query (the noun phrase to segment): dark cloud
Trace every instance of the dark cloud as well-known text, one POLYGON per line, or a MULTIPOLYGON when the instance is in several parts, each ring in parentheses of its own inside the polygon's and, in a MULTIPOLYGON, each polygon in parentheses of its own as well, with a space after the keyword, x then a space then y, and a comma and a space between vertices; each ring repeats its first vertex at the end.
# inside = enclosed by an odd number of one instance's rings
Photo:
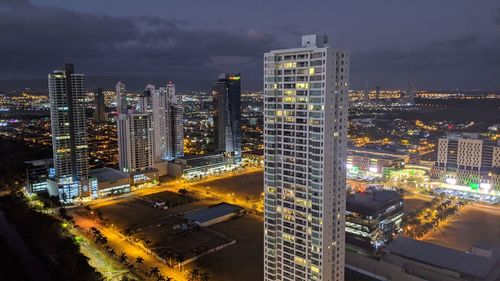
MULTIPOLYGON (((405 81, 436 88, 457 88, 461 87, 484 88, 484 85, 493 85, 500 73, 500 44, 489 41, 477 34, 471 34, 464 36, 440 41, 432 42, 421 47, 404 50, 388 49, 356 54, 352 55, 352 74, 358 82, 372 78, 373 83, 384 84, 388 87, 397 87, 395 81, 405 81)), ((500 87, 498 81, 494 87, 500 87)))
POLYGON ((189 30, 182 27, 187 22, 171 21, 157 17, 136 17, 126 18, 75 12, 53 7, 42 7, 28 4, 12 6, 10 2, 4 5, 5 9, 0 10, 0 37, 3 41, 0 45, 0 77, 8 78, 25 77, 36 77, 47 73, 65 62, 74 62, 80 71, 89 72, 93 75, 123 75, 162 76, 166 79, 176 79, 189 74, 192 80, 199 79, 215 78, 217 73, 225 71, 230 72, 242 71, 255 72, 247 68, 255 65, 244 63, 250 61, 261 61, 263 51, 271 49, 272 39, 270 35, 250 30, 234 33, 223 31, 189 30), (218 57, 230 58, 235 65, 228 69, 220 69, 221 63, 216 61, 218 57))
MULTIPOLYGON (((66 2, 66 8, 34 5, 27 0, 0 0, 0 80, 11 79, 45 79, 47 73, 66 62, 74 62, 78 70, 107 88, 118 79, 127 79, 137 84, 131 88, 139 88, 149 80, 158 81, 175 80, 181 89, 208 89, 210 82, 221 72, 241 72, 243 76, 243 88, 259 90, 262 86, 262 54, 272 49, 297 46, 301 34, 316 32, 318 27, 325 29, 317 32, 328 34, 333 45, 352 50, 351 84, 355 88, 363 88, 366 80, 371 80, 371 86, 380 85, 387 88, 404 87, 409 81, 421 88, 500 88, 500 39, 488 29, 471 29, 468 35, 463 35, 465 27, 457 25, 467 21, 467 17, 450 26, 459 29, 452 32, 438 32, 434 30, 419 31, 428 27, 424 18, 421 22, 407 20, 397 21, 387 15, 378 16, 377 12, 364 12, 358 15, 359 7, 355 5, 342 11, 335 9, 337 16, 330 16, 331 9, 321 8, 320 14, 307 13, 310 5, 291 7, 278 15, 269 13, 272 23, 264 18, 260 19, 249 11, 247 16, 235 4, 227 7, 233 12, 222 11, 213 6, 194 10, 183 2, 176 3, 190 16, 179 20, 164 19, 156 10, 145 16, 143 11, 130 16, 109 15, 71 10, 66 2), (285 17, 301 9, 305 10, 304 23, 297 24, 285 17), (209 22, 214 18, 220 19, 215 26, 209 22), (337 24, 332 19, 340 19, 343 24, 337 24), (198 19, 216 13, 212 18, 198 19)), ((494 27, 493 22, 500 24, 500 9, 495 6, 496 14, 484 20, 494 27)), ((427 19, 445 23, 437 7, 427 19)), ((406 11, 409 6, 401 4, 398 11, 406 11)), ((130 5, 131 1, 124 1, 122 6, 130 5)), ((378 5, 372 4, 371 9, 378 9, 378 5)), ((176 16, 174 11, 168 16, 176 16)))

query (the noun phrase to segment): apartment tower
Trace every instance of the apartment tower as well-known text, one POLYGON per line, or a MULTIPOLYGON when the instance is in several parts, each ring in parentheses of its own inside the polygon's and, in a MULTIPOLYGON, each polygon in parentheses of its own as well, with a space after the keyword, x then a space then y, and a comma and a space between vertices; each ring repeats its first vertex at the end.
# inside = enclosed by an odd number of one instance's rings
POLYGON ((58 194, 63 201, 70 201, 74 198, 81 196, 86 196, 90 189, 87 182, 88 176, 88 149, 86 135, 86 125, 84 79, 84 75, 75 73, 73 64, 66 64, 63 70, 56 70, 48 75, 48 82, 50 107, 53 153, 54 169, 55 173, 53 177, 49 182, 49 192, 53 195, 58 194))
POLYGON ((265 197, 264 250, 264 280, 312 280, 333 281, 344 280, 346 154, 348 106, 349 56, 346 52, 327 47, 327 38, 314 35, 304 35, 302 39, 302 47, 271 51, 264 54, 264 136, 265 152, 264 193, 265 197))
POLYGON ((223 153, 230 157, 234 157, 238 163, 241 158, 241 131, 240 127, 241 121, 241 78, 240 74, 231 75, 225 74, 221 74, 213 85, 212 90, 214 109, 214 118, 215 136, 214 140, 215 144, 215 152, 219 153, 223 153))

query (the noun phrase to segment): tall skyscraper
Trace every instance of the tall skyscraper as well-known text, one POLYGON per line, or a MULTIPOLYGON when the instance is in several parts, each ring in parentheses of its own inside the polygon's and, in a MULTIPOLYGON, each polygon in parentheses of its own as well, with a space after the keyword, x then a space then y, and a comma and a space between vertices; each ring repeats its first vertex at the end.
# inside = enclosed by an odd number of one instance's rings
POLYGON ((119 166, 121 171, 127 173, 134 173, 146 171, 153 169, 154 165, 153 144, 153 128, 152 115, 149 113, 130 112, 125 114, 119 114, 118 119, 118 132, 119 154, 119 166))
POLYGON ((95 109, 94 114, 94 119, 96 123, 102 123, 106 121, 105 102, 103 90, 102 88, 97 88, 95 93, 94 100, 94 105, 95 109))
POLYGON ((117 106, 117 110, 118 114, 123 113, 127 113, 128 109, 127 101, 127 97, 126 88, 125 84, 120 81, 116 83, 116 90, 117 106))
POLYGON ((184 144, 183 140, 184 138, 183 115, 183 106, 182 102, 181 97, 177 96, 175 90, 175 85, 170 81, 165 89, 166 95, 166 131, 166 150, 164 153, 163 159, 169 160, 179 158, 184 156, 184 144))
MULTIPOLYGON (((63 70, 56 70, 52 73, 48 75, 48 81, 52 132, 53 152, 55 175, 53 182, 57 187, 60 198, 68 200, 81 195, 85 195, 89 192, 89 188, 86 182, 88 178, 88 149, 86 135, 86 120, 84 98, 85 98, 84 87, 84 75, 74 73, 74 66, 71 64, 66 64, 63 70)), ((55 189, 55 186, 50 189, 55 189)))
POLYGON ((129 110, 126 98, 126 90, 125 85, 121 82, 116 83, 117 103, 117 108, 118 112, 117 125, 119 152, 119 166, 121 171, 127 173, 134 174, 147 171, 154 169, 153 122, 153 117, 150 106, 150 91, 154 89, 153 85, 148 85, 145 90, 140 96, 137 108, 129 110))
POLYGON ((142 95, 140 95, 137 107, 138 112, 149 112, 152 114, 153 126, 153 141, 155 162, 175 159, 183 156, 183 150, 184 146, 183 141, 184 134, 183 119, 183 107, 181 99, 175 93, 175 84, 169 82, 167 86, 158 88, 151 84, 147 85, 142 95))
POLYGON ((348 106, 349 55, 345 52, 331 48, 326 45, 326 37, 322 38, 316 35, 304 35, 301 48, 277 50, 264 54, 264 127, 265 161, 264 184, 265 199, 264 246, 264 280, 320 280, 325 281, 344 280, 346 154, 348 106))
POLYGON ((241 157, 241 131, 240 127, 241 119, 241 78, 240 74, 231 75, 225 74, 220 74, 218 79, 214 84, 212 88, 214 109, 215 143, 215 151, 219 153, 225 153, 226 155, 234 157, 238 162, 241 157))

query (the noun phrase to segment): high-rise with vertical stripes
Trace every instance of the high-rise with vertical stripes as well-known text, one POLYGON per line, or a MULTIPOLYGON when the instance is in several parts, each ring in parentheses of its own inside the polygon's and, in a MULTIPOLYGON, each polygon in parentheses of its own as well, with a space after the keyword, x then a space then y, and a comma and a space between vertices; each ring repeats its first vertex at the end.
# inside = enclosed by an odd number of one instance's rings
POLYGON ((328 47, 326 38, 315 35, 302 36, 302 46, 297 48, 270 51, 264 55, 264 133, 265 153, 264 192, 265 196, 264 251, 264 280, 284 280, 288 281, 313 280, 332 281, 344 280, 345 222, 346 151, 348 107, 349 53, 328 47))
POLYGON ((66 64, 62 70, 56 70, 48 75, 48 83, 52 134, 53 156, 55 173, 52 178, 49 190, 51 194, 58 194, 63 201, 70 201, 77 197, 87 195, 90 189, 87 183, 88 175, 88 149, 86 135, 85 93, 84 88, 84 75, 75 73, 73 64, 66 64))

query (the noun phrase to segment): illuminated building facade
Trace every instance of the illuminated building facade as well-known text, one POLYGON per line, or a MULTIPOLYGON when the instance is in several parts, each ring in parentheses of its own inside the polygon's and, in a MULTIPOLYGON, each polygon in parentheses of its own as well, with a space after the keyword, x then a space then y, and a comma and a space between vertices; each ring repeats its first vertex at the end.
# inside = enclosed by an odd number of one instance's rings
POLYGON ((433 165, 431 172, 432 178, 437 179, 443 182, 454 185, 468 186, 472 190, 486 192, 492 190, 500 191, 500 144, 481 138, 476 134, 465 133, 461 134, 451 134, 446 138, 438 139, 437 161, 433 165))
POLYGON ((302 36, 302 48, 275 50, 264 54, 264 156, 265 160, 264 181, 265 208, 264 237, 264 280, 320 280, 325 281, 344 280, 345 229, 346 159, 348 105, 349 54, 326 46, 326 39, 315 35, 302 36))
POLYGON ((392 240, 395 235, 400 232, 403 213, 403 200, 397 191, 371 189, 364 192, 359 192, 347 195, 346 202, 346 243, 350 245, 364 249, 370 252, 379 249, 380 246, 385 245, 392 240))
POLYGON ((125 84, 120 81, 116 83, 116 89, 117 109, 118 114, 127 113, 128 109, 127 98, 126 88, 125 84))
POLYGON ((119 154, 119 165, 122 172, 133 174, 139 172, 153 169, 153 130, 152 117, 150 113, 129 113, 127 114, 120 114, 118 117, 118 132, 119 154))
POLYGON ((231 75, 225 74, 220 74, 218 79, 214 84, 212 89, 214 109, 215 143, 215 152, 220 153, 224 153, 228 156, 234 157, 237 162, 241 159, 241 130, 240 126, 241 122, 241 78, 240 74, 231 75))
POLYGON ((80 196, 88 196, 89 191, 88 182, 88 150, 86 134, 86 120, 84 98, 85 100, 84 83, 84 75, 74 73, 74 66, 71 64, 66 64, 63 70, 56 70, 52 73, 48 75, 48 81, 52 134, 53 156, 55 173, 49 188, 51 195, 56 194, 64 201, 68 201, 80 196))
POLYGON ((157 89, 151 83, 147 86, 143 94, 139 97, 138 110, 141 112, 151 112, 153 123, 153 133, 154 155, 155 162, 167 161, 182 157, 184 154, 184 145, 183 140, 184 136, 183 117, 183 107, 181 98, 175 94, 175 84, 169 82, 166 87, 161 87, 157 89))

